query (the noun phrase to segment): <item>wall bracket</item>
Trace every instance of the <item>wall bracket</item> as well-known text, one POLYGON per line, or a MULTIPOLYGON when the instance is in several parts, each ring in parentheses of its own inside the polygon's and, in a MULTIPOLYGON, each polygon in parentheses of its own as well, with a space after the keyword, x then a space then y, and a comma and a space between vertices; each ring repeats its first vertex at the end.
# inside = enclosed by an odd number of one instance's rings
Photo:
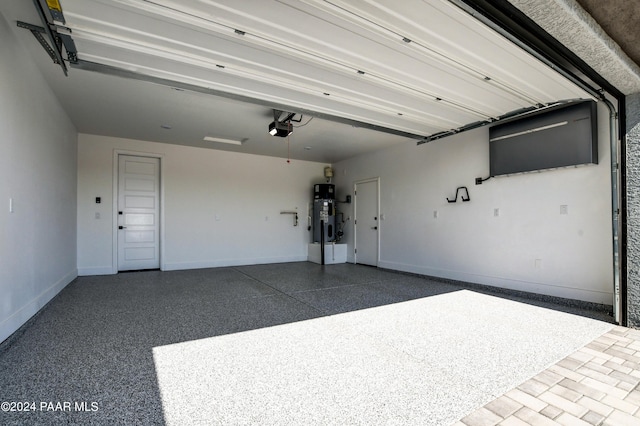
POLYGON ((55 20, 64 24, 65 20, 59 2, 46 2, 46 8, 40 0, 32 0, 43 25, 42 27, 18 21, 16 26, 29 30, 45 50, 55 64, 59 65, 66 77, 69 73, 63 57, 63 46, 67 53, 67 59, 70 63, 74 64, 78 62, 77 51, 75 44, 71 36, 71 30, 63 26, 56 24, 55 20))
POLYGON ((446 199, 448 203, 453 203, 457 202, 459 192, 460 194, 462 202, 466 202, 470 201, 470 196, 468 190, 466 186, 461 186, 456 189, 456 191, 455 196, 453 200, 451 200, 447 197, 446 199), (465 192, 466 194, 466 199, 465 196, 465 192))
POLYGON ((294 218, 294 223, 293 227, 298 226, 299 220, 297 211, 282 211, 280 212, 281 216, 283 214, 295 215, 294 218))

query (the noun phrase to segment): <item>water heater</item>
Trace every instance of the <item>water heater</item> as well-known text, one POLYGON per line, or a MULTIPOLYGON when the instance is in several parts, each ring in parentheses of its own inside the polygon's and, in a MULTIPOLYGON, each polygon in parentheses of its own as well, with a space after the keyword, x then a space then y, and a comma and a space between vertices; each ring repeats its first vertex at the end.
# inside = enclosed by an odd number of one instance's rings
POLYGON ((335 216, 335 186, 331 184, 315 184, 314 189, 313 214, 313 243, 320 243, 324 235, 324 243, 336 241, 335 216))
POLYGON ((314 187, 314 199, 326 199, 335 200, 335 185, 331 184, 315 184, 314 187))

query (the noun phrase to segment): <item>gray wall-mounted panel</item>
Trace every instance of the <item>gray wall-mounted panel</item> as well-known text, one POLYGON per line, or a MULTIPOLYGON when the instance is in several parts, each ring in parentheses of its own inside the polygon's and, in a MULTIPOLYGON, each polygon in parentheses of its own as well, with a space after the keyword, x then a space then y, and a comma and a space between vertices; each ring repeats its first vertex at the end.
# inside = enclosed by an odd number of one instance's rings
POLYGON ((494 176, 593 163, 598 164, 597 141, 597 115, 596 102, 586 101, 558 106, 529 116, 494 126, 490 129, 490 175, 494 176))

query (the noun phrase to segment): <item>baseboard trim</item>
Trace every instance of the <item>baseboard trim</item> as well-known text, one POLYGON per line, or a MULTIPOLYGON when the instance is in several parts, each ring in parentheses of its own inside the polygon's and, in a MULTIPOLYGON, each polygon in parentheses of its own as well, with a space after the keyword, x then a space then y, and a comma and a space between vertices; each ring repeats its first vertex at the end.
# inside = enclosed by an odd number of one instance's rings
POLYGON ((55 283, 44 290, 30 301, 12 313, 5 319, 0 322, 0 342, 4 342, 7 339, 35 315, 63 289, 78 276, 78 269, 73 269, 55 283))
POLYGON ((490 287, 533 294, 537 294, 565 299, 581 301, 600 305, 611 306, 613 299, 612 293, 600 292, 553 284, 528 281, 516 280, 502 277, 488 276, 457 271, 452 271, 394 262, 380 261, 378 267, 403 272, 447 280, 480 285, 490 287))
POLYGON ((299 262, 307 261, 307 255, 295 256, 271 257, 260 258, 240 259, 225 259, 205 261, 196 262, 164 263, 163 271, 196 269, 220 267, 253 265, 278 263, 299 262))
POLYGON ((110 265, 109 267, 97 267, 79 268, 78 271, 78 276, 85 276, 106 275, 112 275, 114 274, 113 269, 110 265))

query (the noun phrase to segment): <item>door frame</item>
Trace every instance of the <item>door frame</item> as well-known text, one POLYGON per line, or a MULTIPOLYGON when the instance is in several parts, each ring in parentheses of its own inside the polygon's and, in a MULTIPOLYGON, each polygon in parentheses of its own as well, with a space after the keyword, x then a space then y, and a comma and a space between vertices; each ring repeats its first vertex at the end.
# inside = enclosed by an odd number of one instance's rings
POLYGON ((159 161, 159 198, 159 214, 160 218, 159 231, 159 244, 160 270, 164 270, 165 261, 164 236, 165 225, 164 204, 164 154, 153 153, 114 149, 113 158, 113 171, 112 224, 112 273, 117 275, 118 271, 118 200, 119 192, 118 188, 119 170, 119 156, 122 155, 151 158, 157 158, 159 161))
POLYGON ((360 184, 375 182, 376 184, 376 192, 377 198, 376 211, 378 219, 377 245, 376 260, 376 265, 378 265, 380 261, 380 238, 382 225, 382 221, 380 217, 380 177, 373 177, 375 178, 370 178, 354 181, 353 187, 354 193, 354 260, 354 264, 357 264, 357 221, 358 217, 357 208, 358 199, 357 194, 357 186, 360 184))

